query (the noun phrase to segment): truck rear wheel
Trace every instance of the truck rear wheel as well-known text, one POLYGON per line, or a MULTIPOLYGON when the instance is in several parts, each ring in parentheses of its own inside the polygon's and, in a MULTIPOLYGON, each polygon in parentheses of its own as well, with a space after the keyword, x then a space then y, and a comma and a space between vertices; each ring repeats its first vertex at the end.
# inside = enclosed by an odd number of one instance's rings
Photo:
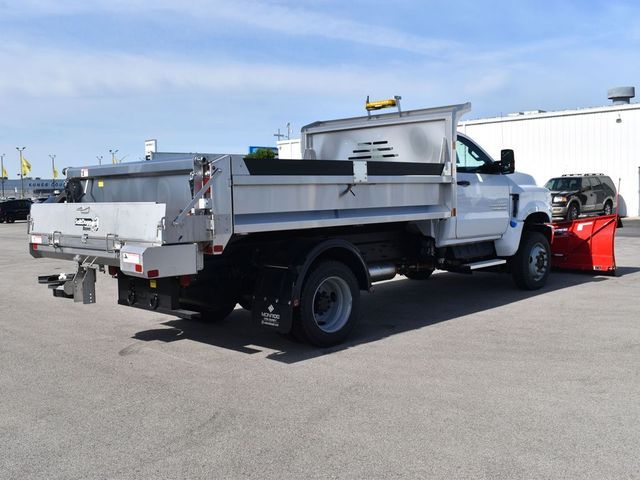
POLYGON ((359 311, 360 292, 356 278, 352 271, 344 264, 340 262, 329 260, 318 264, 308 277, 302 290, 299 314, 295 320, 293 333, 296 338, 303 338, 315 345, 323 347, 335 345, 344 341, 354 327, 358 317, 359 311))
POLYGON ((527 290, 535 290, 543 287, 546 283, 550 270, 550 248, 548 240, 542 233, 534 231, 524 231, 522 237, 519 248, 510 261, 512 274, 514 281, 519 288, 527 290))

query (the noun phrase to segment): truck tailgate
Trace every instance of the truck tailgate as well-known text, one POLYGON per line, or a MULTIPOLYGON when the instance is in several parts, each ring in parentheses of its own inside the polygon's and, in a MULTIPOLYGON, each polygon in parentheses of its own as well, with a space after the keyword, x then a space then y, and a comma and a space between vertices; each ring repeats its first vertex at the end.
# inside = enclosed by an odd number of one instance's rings
POLYGON ((163 220, 166 214, 166 204, 147 202, 136 202, 134 203, 75 203, 53 204, 34 204, 31 210, 30 233, 56 235, 66 238, 103 239, 115 236, 123 240, 147 243, 161 243, 163 220))

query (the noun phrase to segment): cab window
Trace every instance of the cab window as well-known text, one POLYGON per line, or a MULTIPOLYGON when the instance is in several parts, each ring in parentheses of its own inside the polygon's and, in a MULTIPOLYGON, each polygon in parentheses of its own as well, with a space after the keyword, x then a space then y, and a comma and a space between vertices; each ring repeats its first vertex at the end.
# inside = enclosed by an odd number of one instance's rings
POLYGON ((456 143, 456 163, 458 172, 476 173, 477 172, 486 171, 485 166, 493 163, 489 157, 480 150, 474 144, 463 137, 459 136, 456 143))

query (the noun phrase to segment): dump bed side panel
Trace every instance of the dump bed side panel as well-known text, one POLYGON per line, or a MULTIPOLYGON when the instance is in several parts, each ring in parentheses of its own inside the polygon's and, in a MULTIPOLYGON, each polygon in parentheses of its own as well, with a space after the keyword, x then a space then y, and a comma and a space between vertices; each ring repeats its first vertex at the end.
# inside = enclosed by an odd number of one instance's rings
POLYGON ((449 218, 455 207, 455 153, 453 148, 458 117, 471 107, 465 104, 445 107, 314 123, 302 129, 305 158, 300 160, 242 160, 233 162, 233 220, 235 233, 330 227, 346 225, 428 220, 449 218))

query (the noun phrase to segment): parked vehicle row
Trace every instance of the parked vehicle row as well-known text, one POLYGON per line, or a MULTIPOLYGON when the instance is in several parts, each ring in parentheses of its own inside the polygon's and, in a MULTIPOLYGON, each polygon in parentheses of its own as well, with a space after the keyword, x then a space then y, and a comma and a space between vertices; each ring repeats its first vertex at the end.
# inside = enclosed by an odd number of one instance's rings
POLYGON ((12 223, 18 220, 26 220, 28 217, 32 203, 30 199, 12 199, 0 201, 0 223, 12 223))

